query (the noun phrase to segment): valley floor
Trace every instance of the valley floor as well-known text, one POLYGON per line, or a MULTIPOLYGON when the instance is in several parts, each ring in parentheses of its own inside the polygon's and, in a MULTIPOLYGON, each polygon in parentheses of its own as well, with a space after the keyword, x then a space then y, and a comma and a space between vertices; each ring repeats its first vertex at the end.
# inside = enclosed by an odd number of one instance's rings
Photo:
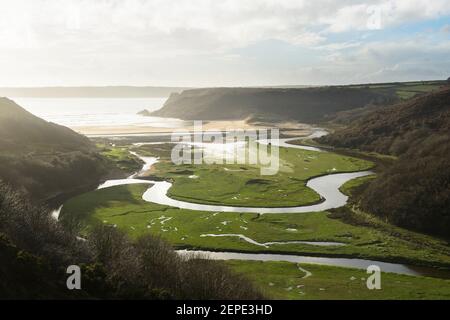
MULTIPOLYGON (((61 223, 81 225, 80 233, 85 236, 95 224, 105 224, 125 231, 135 238, 147 233, 156 234, 167 240, 177 249, 198 249, 203 250, 260 253, 276 253, 312 256, 357 258, 431 267, 450 268, 450 248, 445 241, 392 226, 376 219, 350 206, 330 211, 295 214, 265 214, 222 212, 208 212, 180 209, 147 202, 142 199, 143 194, 149 187, 148 183, 116 186, 87 193, 71 199, 65 203, 61 215, 61 223)), ((167 161, 169 146, 161 145, 132 146, 126 145, 121 147, 132 150, 143 156, 159 157, 159 162, 144 174, 148 177, 174 181, 169 197, 198 203, 257 206, 305 205, 320 201, 320 197, 305 185, 310 177, 337 172, 347 172, 365 170, 373 165, 368 161, 335 154, 285 148, 280 149, 281 166, 279 174, 264 179, 262 183, 256 167, 246 166, 227 166, 228 170, 219 165, 175 166, 167 161)), ((331 266, 311 265, 282 262, 233 261, 226 262, 231 268, 248 276, 271 297, 277 299, 450 299, 450 281, 438 278, 442 275, 436 270, 433 278, 386 273, 382 274, 382 290, 368 290, 363 279, 368 277, 364 270, 331 266)), ((371 176, 347 182, 340 190, 349 195, 355 186, 370 182, 371 176)), ((125 158, 119 152, 119 158, 125 158)))

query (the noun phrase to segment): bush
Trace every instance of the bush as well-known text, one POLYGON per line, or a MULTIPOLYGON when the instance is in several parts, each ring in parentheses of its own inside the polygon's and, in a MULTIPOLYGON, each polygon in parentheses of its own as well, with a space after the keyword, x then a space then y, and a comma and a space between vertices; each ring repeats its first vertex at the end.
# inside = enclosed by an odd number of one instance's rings
POLYGON ((135 243, 130 241, 125 234, 112 227, 100 225, 93 230, 88 240, 92 247, 94 254, 107 269, 107 279, 116 289, 117 296, 124 298, 146 297, 156 299, 166 298, 177 299, 259 299, 263 298, 262 294, 246 279, 232 272, 223 263, 209 260, 205 257, 195 256, 179 256, 169 244, 159 237, 146 235, 138 239, 135 243))

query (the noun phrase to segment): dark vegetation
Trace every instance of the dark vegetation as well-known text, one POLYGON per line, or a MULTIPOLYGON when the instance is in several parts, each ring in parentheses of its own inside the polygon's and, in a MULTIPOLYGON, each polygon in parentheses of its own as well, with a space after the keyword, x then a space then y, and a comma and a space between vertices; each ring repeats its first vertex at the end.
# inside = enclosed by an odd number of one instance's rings
POLYGON ((69 192, 79 188, 85 188, 96 184, 103 178, 111 174, 116 176, 120 172, 114 172, 114 165, 98 153, 96 147, 88 139, 65 127, 45 121, 31 114, 7 98, 0 98, 0 178, 16 188, 26 192, 35 200, 41 200, 56 196, 62 193, 69 192))
POLYGON ((250 119, 254 121, 273 121, 296 120, 302 122, 314 122, 322 120, 326 115, 349 109, 359 108, 371 104, 379 104, 391 102, 397 99, 395 92, 389 89, 354 88, 340 87, 323 87, 321 88, 286 89, 265 88, 220 88, 187 90, 179 94, 172 94, 162 109, 153 112, 151 116, 174 117, 189 120, 223 120, 250 119))
POLYGON ((399 226, 440 236, 450 239, 450 88, 447 87, 437 92, 415 98, 399 104, 365 111, 358 110, 357 117, 350 112, 346 115, 340 115, 340 121, 348 124, 345 128, 337 130, 334 134, 320 138, 318 142, 335 146, 398 156, 398 160, 380 172, 378 176, 360 195, 360 202, 363 209, 382 217, 399 226))
MULTIPOLYGON (((73 264, 79 264, 88 262, 88 254, 84 251, 83 244, 69 233, 63 230, 59 224, 50 217, 48 209, 32 205, 25 195, 15 191, 0 181, 0 255, 1 259, 0 270, 1 275, 0 288, 0 298, 16 299, 41 298, 62 298, 69 297, 70 292, 65 290, 64 267, 73 264)), ((83 297, 83 293, 78 293, 83 297)))
POLYGON ((79 298, 130 299, 258 299, 263 297, 246 279, 233 273, 223 263, 193 257, 189 259, 178 256, 166 242, 159 238, 147 235, 136 242, 131 240, 124 234, 112 227, 102 226, 97 227, 85 242, 76 238, 76 228, 64 228, 56 221, 51 218, 47 208, 33 205, 26 197, 0 182, 0 299, 75 299, 79 298), (82 268, 82 290, 69 291, 66 287, 66 268, 74 263, 82 268))

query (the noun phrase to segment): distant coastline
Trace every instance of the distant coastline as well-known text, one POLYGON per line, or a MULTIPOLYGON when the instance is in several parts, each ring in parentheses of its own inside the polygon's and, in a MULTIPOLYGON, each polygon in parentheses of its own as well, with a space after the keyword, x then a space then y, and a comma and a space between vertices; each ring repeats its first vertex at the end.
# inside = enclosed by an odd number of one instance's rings
POLYGON ((180 93, 185 90, 193 88, 183 87, 176 87, 128 86, 85 86, 83 87, 0 87, 0 96, 15 98, 98 98, 167 98, 173 93, 180 93))

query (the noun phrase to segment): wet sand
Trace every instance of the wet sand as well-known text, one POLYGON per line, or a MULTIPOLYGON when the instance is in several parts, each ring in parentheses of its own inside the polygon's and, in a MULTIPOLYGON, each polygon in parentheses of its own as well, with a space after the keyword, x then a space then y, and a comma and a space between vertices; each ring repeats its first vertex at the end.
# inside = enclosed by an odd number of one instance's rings
MULTIPOLYGON (((308 135, 311 131, 311 127, 304 124, 292 122, 287 122, 274 124, 258 123, 250 123, 245 120, 240 120, 236 121, 205 121, 202 126, 204 131, 217 131, 243 129, 245 130, 256 129, 262 129, 279 128, 283 133, 287 134, 291 133, 297 135, 308 135)), ((194 127, 192 123, 190 125, 180 128, 169 128, 133 125, 119 126, 88 126, 72 127, 73 130, 79 133, 87 135, 114 135, 135 134, 158 133, 165 133, 193 131, 194 127)))

